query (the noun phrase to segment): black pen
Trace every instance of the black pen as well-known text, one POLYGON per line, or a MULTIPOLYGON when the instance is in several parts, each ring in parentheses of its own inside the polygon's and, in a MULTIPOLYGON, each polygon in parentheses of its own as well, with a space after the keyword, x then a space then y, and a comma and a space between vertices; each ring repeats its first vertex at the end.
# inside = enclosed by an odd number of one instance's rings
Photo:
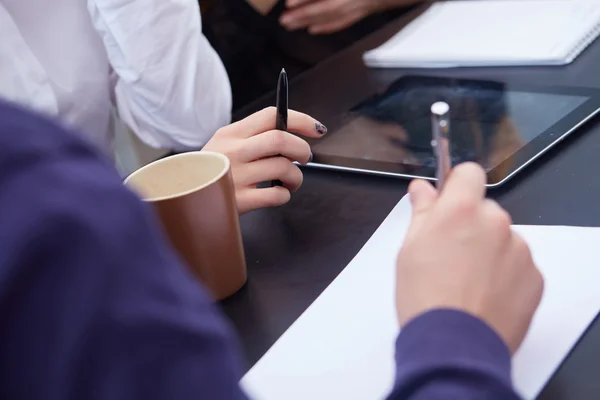
MULTIPOLYGON (((282 131, 287 132, 288 110, 288 78, 285 69, 282 69, 279 76, 277 88, 276 109, 277 109, 276 122, 276 129, 282 131)), ((278 180, 271 181, 271 186, 283 186, 282 182, 278 180)))

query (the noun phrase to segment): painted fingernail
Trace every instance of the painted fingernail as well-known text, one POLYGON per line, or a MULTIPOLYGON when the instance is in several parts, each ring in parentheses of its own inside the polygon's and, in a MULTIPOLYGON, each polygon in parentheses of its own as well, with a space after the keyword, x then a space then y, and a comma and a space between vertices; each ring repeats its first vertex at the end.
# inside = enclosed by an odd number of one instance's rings
POLYGON ((313 160, 313 155, 312 150, 309 156, 308 163, 312 162, 313 160))
POLYGON ((327 127, 321 123, 315 122, 316 131, 321 135, 325 135, 327 132, 327 127))

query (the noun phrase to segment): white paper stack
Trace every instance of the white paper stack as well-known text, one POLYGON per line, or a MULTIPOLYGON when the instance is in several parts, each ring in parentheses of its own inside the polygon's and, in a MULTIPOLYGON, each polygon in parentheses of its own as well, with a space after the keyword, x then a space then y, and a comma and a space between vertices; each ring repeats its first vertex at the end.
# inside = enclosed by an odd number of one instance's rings
POLYGON ((600 35, 600 0, 514 0, 464 1, 437 2, 382 46, 364 54, 364 62, 371 67, 408 68, 438 68, 488 66, 563 65, 570 63, 600 35))
MULTIPOLYGON (((383 400, 394 385, 394 343, 399 330, 396 320, 394 295, 395 279, 395 259, 406 233, 411 217, 410 201, 405 196, 349 265, 246 375, 240 384, 252 398, 258 400, 327 400, 334 399, 357 400, 383 400)), ((513 380, 516 388, 525 399, 534 399, 542 389, 600 310, 600 292, 597 285, 600 280, 600 228, 529 226, 514 226, 530 245, 534 259, 545 279, 545 291, 540 305, 523 345, 513 359, 513 380)))

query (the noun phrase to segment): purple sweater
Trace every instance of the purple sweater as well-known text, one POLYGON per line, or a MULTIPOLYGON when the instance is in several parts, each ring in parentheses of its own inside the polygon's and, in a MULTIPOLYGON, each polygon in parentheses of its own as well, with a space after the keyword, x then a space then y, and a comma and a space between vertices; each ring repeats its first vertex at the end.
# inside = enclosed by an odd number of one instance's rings
MULTIPOLYGON (((0 399, 70 400, 163 400, 198 399, 231 400, 246 399, 237 384, 241 376, 238 349, 230 328, 161 236, 153 215, 136 197, 125 189, 110 164, 73 135, 41 118, 0 103, 0 399)), ((439 310, 422 315, 404 329, 397 341, 397 382, 390 399, 518 399, 511 386, 509 353, 500 338, 481 321, 457 311, 439 310)))

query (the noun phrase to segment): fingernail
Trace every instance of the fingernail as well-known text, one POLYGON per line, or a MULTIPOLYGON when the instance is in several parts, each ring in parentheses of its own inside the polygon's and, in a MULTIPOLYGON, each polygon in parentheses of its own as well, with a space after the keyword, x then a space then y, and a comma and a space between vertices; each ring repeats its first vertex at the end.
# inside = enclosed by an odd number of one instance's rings
POLYGON ((321 135, 325 135, 327 132, 327 127, 324 125, 318 122, 315 122, 316 131, 321 135))
POLYGON ((308 163, 312 162, 313 160, 313 154, 311 150, 309 157, 308 163))

